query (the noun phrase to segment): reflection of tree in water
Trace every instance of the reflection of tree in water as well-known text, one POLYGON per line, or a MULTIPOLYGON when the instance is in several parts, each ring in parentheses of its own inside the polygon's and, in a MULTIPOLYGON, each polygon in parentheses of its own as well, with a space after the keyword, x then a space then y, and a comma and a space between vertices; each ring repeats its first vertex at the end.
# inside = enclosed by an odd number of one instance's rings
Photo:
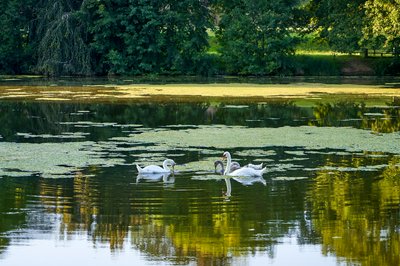
MULTIPOLYGON (((294 219, 291 212, 280 211, 272 205, 269 212, 260 212, 260 208, 265 208, 265 202, 256 202, 252 200, 253 193, 249 190, 245 205, 234 201, 225 201, 222 196, 216 200, 209 195, 220 195, 221 187, 212 182, 206 182, 203 187, 208 197, 201 198, 201 202, 196 198, 201 196, 189 192, 185 193, 167 192, 162 189, 134 189, 137 185, 127 186, 127 180, 98 173, 105 169, 89 168, 85 173, 77 172, 73 179, 52 179, 36 178, 31 182, 22 181, 12 186, 0 186, 1 207, 27 209, 26 195, 39 195, 30 205, 36 217, 44 218, 49 214, 58 214, 60 226, 47 225, 60 231, 55 233, 60 240, 68 240, 73 235, 87 234, 95 246, 100 243, 109 246, 111 250, 118 250, 130 245, 145 253, 151 260, 166 259, 180 263, 186 263, 190 260, 196 260, 199 265, 222 264, 234 263, 236 255, 241 257, 257 252, 266 252, 273 258, 276 239, 287 233, 291 227, 290 223, 265 224, 259 221, 282 219, 289 222, 294 219), (254 232, 261 232, 256 238, 254 232)), ((1 223, 1 230, 6 232, 26 223, 26 216, 30 215, 25 213, 18 220, 14 219, 8 223, 1 223)), ((2 246, 8 245, 7 239, 1 239, 2 246)), ((271 201, 282 202, 281 197, 271 201)))
POLYGON ((371 129, 377 132, 394 132, 400 130, 400 109, 397 102, 388 103, 388 108, 367 108, 365 104, 346 101, 334 103, 319 103, 312 109, 297 106, 291 101, 270 101, 265 103, 240 105, 230 104, 226 102, 213 103, 207 102, 197 103, 160 103, 152 104, 146 103, 124 104, 37 103, 33 102, 4 102, 0 103, 0 135, 7 141, 16 139, 16 132, 36 134, 49 134, 56 135, 68 132, 88 132, 93 140, 103 140, 123 133, 111 127, 90 126, 86 128, 80 127, 76 128, 73 124, 79 121, 89 121, 95 123, 115 123, 120 125, 133 124, 143 125, 145 127, 156 127, 170 125, 199 125, 215 123, 229 125, 241 125, 261 127, 297 126, 302 125, 331 126, 352 126, 371 129), (377 117, 365 115, 366 112, 375 112, 384 114, 377 117))
POLYGON ((248 125, 260 127, 274 127, 285 126, 304 125, 311 116, 310 110, 296 106, 292 101, 281 100, 279 101, 271 101, 261 104, 246 104, 245 107, 231 105, 224 103, 219 104, 217 109, 218 111, 215 116, 215 121, 218 123, 222 123, 226 125, 248 125))
POLYGON ((375 118, 375 119, 371 124, 370 126, 373 131, 378 132, 387 133, 396 132, 400 131, 400 101, 396 99, 396 101, 387 104, 389 108, 383 110, 383 112, 384 116, 380 118, 375 118))
MULTIPOLYGON (((361 104, 345 101, 334 103, 319 103, 313 108, 313 112, 315 117, 315 121, 311 121, 309 125, 324 126, 341 126, 346 125, 346 120, 353 119, 362 118, 364 113, 366 109, 365 104, 361 103, 361 104)), ((358 127, 360 127, 362 123, 358 122, 358 127)))
POLYGON ((27 179, 21 177, 17 179, 7 178, 0 178, 0 253, 2 253, 10 243, 9 239, 5 233, 23 227, 26 222, 27 214, 21 210, 25 209, 28 200, 26 195, 34 194, 37 187, 34 184, 33 178, 27 179))
MULTIPOLYGON (((134 187, 126 186, 126 180, 118 181, 116 177, 93 176, 77 173, 74 179, 65 181, 44 179, 40 181, 41 200, 47 212, 62 214, 60 232, 60 236, 67 236, 82 231, 87 233, 95 244, 102 243, 109 245, 112 250, 122 249, 126 244, 137 248, 154 260, 167 258, 172 261, 186 264, 190 258, 195 259, 201 265, 224 263, 231 263, 238 257, 263 251, 273 258, 276 239, 287 233, 291 227, 291 223, 277 224, 265 224, 259 222, 277 219, 276 209, 269 212, 259 212, 260 208, 265 208, 265 202, 256 202, 250 201, 246 204, 239 204, 234 201, 225 201, 223 196, 217 201, 211 197, 202 198, 201 202, 195 199, 200 195, 193 195, 191 191, 178 193, 152 189, 147 191, 145 186, 140 189, 134 187), (254 232, 260 232, 263 237, 254 237, 254 232)), ((214 182, 205 182, 203 189, 219 196, 221 187, 215 187, 214 182)), ((283 217, 279 215, 279 219, 290 221, 295 218, 283 217)), ((282 215, 292 215, 281 210, 282 215)), ((249 199, 253 194, 249 189, 249 199)))
POLYGON ((347 126, 349 125, 364 129, 370 129, 373 131, 383 133, 388 133, 400 131, 400 110, 397 100, 387 104, 387 108, 367 108, 364 103, 359 103, 344 101, 343 102, 331 103, 320 103, 315 106, 313 110, 316 121, 312 121, 308 124, 319 126, 347 126), (383 115, 375 116, 370 116, 365 113, 369 111, 376 112, 383 115))
MULTIPOLYGON (((103 140, 122 133, 111 127, 92 126, 84 127, 75 127, 74 123, 81 121, 89 121, 95 123, 113 123, 121 125, 137 124, 146 127, 156 127, 168 125, 200 125, 214 123, 220 123, 228 125, 248 125, 249 121, 256 120, 254 126, 273 126, 292 125, 294 120, 298 120, 302 117, 307 116, 307 112, 290 102, 280 101, 263 104, 250 104, 243 108, 226 108, 228 103, 218 103, 212 104, 208 102, 198 103, 161 103, 151 104, 147 103, 125 104, 90 104, 68 103, 0 102, 0 134, 5 141, 14 141, 17 133, 19 132, 37 135, 44 134, 57 135, 69 132, 88 132, 93 140, 103 140)), ((297 123, 307 123, 303 121, 297 123)))
MULTIPOLYGON (((309 198, 312 215, 311 220, 313 229, 321 236, 324 254, 333 253, 351 263, 360 263, 364 265, 400 265, 400 235, 399 231, 400 195, 400 169, 398 165, 400 161, 399 157, 393 157, 389 162, 388 166, 376 177, 376 172, 370 173, 359 171, 322 170, 318 172, 314 185, 309 192, 309 198)), ((366 163, 360 162, 361 158, 355 157, 343 163, 351 167, 357 167, 366 163)))
POLYGON ((72 126, 68 126, 59 124, 60 121, 71 121, 71 117, 68 117, 68 114, 76 112, 77 108, 79 111, 79 105, 75 106, 67 106, 57 103, 26 103, 22 102, 18 103, 8 102, 0 102, 0 125, 1 123, 0 133, 6 141, 10 140, 13 141, 17 132, 36 134, 59 134, 68 130, 72 126))

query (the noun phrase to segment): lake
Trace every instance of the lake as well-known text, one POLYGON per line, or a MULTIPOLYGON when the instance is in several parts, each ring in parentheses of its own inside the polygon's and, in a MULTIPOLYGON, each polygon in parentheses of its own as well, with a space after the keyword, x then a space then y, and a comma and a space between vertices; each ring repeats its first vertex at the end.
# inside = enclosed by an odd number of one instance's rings
MULTIPOLYGON (((120 265, 400 265, 400 100, 397 80, 362 80, 362 88, 371 90, 370 94, 356 93, 345 95, 323 90, 327 86, 336 90, 352 89, 361 85, 359 80, 348 80, 324 82, 311 80, 281 82, 271 81, 282 92, 282 87, 295 92, 256 97, 265 88, 253 83, 243 83, 244 97, 240 95, 240 82, 217 81, 218 88, 205 82, 209 94, 172 96, 169 92, 161 93, 166 82, 173 90, 180 86, 171 81, 155 83, 139 81, 129 90, 143 93, 128 96, 124 93, 131 80, 122 80, 112 86, 103 80, 76 82, 57 80, 6 77, 1 79, 0 87, 0 265, 109 265, 114 262, 120 265), (214 161, 220 160, 224 151, 229 151, 234 159, 242 165, 262 163, 268 170, 262 177, 254 178, 224 176, 214 170, 214 161), (149 176, 138 175, 135 165, 161 164, 168 157, 177 163, 172 174, 149 176), (223 86, 239 91, 235 97, 212 94, 223 86), (310 90, 296 95, 305 86, 310 90)), ((181 89, 188 91, 191 85, 186 83, 181 89)))

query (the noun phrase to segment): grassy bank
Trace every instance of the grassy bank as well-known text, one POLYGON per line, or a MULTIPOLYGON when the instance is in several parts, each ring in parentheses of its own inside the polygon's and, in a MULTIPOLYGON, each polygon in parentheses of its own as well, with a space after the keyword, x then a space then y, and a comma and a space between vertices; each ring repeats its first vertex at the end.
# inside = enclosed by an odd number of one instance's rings
POLYGON ((399 61, 389 57, 369 57, 365 58, 355 55, 341 55, 343 54, 336 55, 323 53, 321 54, 299 54, 289 58, 289 65, 294 75, 315 76, 338 76, 342 75, 349 76, 372 76, 395 75, 400 75, 400 66, 399 61))

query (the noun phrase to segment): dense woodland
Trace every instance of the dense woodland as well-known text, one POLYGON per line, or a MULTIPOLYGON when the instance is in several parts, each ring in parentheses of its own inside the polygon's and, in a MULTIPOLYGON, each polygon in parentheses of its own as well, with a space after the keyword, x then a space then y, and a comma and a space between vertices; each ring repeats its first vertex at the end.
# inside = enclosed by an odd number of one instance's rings
POLYGON ((211 75, 215 74, 260 75, 294 74, 296 66, 296 48, 301 43, 324 46, 331 51, 351 54, 362 51, 388 51, 394 55, 390 60, 396 64, 400 41, 400 3, 395 0, 248 0, 1 0, 0 5, 0 74, 42 74, 51 76, 68 75, 105 75, 182 74, 211 75))

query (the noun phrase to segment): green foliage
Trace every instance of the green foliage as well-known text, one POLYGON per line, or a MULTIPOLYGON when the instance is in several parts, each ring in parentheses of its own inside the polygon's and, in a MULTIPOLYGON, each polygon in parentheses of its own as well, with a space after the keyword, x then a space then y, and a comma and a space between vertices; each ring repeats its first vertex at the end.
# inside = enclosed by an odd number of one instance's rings
POLYGON ((206 62, 205 51, 208 44, 206 30, 212 26, 207 2, 191 0, 179 1, 175 0, 161 1, 150 0, 124 1, 90 1, 88 8, 89 12, 94 14, 92 18, 94 22, 90 30, 93 35, 92 46, 95 50, 100 72, 120 74, 172 73, 194 73, 202 71, 202 65, 206 62))
POLYGON ((332 52, 331 48, 330 48, 328 43, 325 39, 319 38, 318 34, 314 32, 306 34, 296 34, 296 36, 299 40, 295 47, 296 54, 307 53, 307 54, 314 53, 321 53, 323 52, 328 53, 332 52))
POLYGON ((342 59, 331 55, 297 55, 290 58, 291 60, 291 64, 292 72, 297 75, 316 76, 336 76, 341 74, 341 68, 343 64, 342 59))
POLYGON ((392 46, 396 48, 400 45, 400 9, 399 11, 400 5, 399 1, 391 0, 367 0, 365 4, 366 11, 367 17, 371 24, 370 29, 367 33, 369 33, 372 38, 376 38, 383 37, 386 45, 392 46))
MULTIPOLYGON (((308 51, 313 50, 352 53, 358 52, 362 49, 389 50, 398 55, 400 42, 400 16, 399 5, 396 1, 368 0, 345 1, 323 0, 271 1, 245 0, 127 0, 49 0, 31 1, 3 0, 0 4, 0 74, 38 73, 51 76, 70 75, 114 74, 119 75, 198 74, 203 75, 222 74, 261 75, 302 73, 294 69, 299 68, 290 56, 295 50, 308 51)), ((312 59, 300 56, 301 69, 307 69, 303 73, 315 73, 319 69, 326 69, 320 72, 340 73, 334 64, 322 65, 312 59)), ((379 66, 381 74, 397 74, 398 61, 384 65, 387 61, 381 60, 374 65, 379 66)))
POLYGON ((2 0, 0 3, 0 25, 1 29, 0 34, 0 73, 16 74, 27 71, 31 63, 32 51, 29 44, 29 23, 31 19, 30 11, 32 7, 32 0, 2 0))
POLYGON ((362 32, 365 19, 365 14, 363 8, 365 0, 348 1, 346 0, 311 0, 306 8, 311 16, 309 26, 318 33, 319 37, 327 41, 334 51, 350 53, 360 49, 359 43, 364 33, 362 32))
POLYGON ((222 60, 228 73, 237 74, 272 74, 282 69, 284 65, 284 57, 293 52, 293 39, 290 35, 290 28, 293 16, 293 11, 295 4, 293 1, 258 1, 254 0, 248 1, 236 0, 238 1, 221 1, 222 14, 217 35, 219 38, 221 47, 220 51, 222 60))
POLYGON ((44 74, 52 76, 67 75, 71 74, 80 75, 88 75, 91 73, 90 56, 90 50, 88 46, 86 37, 87 33, 87 23, 83 20, 84 16, 80 11, 84 2, 77 0, 59 0, 55 1, 43 1, 38 9, 37 26, 37 30, 36 34, 38 54, 37 71, 44 74))
POLYGON ((352 75, 374 76, 393 75, 399 75, 399 64, 397 60, 393 60, 393 58, 387 57, 373 57, 363 58, 358 56, 346 55, 316 54, 302 54, 290 57, 288 66, 294 75, 317 76, 329 76, 352 75), (350 70, 346 71, 346 70, 350 65, 350 70))

